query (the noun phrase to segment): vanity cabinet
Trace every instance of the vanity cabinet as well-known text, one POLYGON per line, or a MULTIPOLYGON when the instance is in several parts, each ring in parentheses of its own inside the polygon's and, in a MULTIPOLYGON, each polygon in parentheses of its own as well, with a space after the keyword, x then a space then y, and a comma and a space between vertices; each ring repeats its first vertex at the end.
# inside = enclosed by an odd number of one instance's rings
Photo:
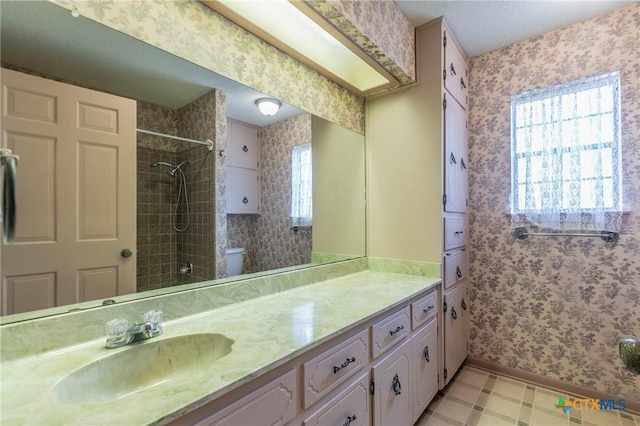
POLYGON ((346 328, 342 334, 285 362, 278 367, 174 421, 173 425, 281 425, 285 424, 310 426, 329 425, 385 425, 412 426, 424 411, 438 390, 438 313, 435 307, 441 299, 440 283, 363 323, 346 328))
MULTIPOLYGON (((367 184, 368 255, 372 257, 391 258, 438 263, 442 265, 442 274, 449 297, 456 297, 462 302, 461 292, 466 291, 469 273, 467 256, 468 238, 468 174, 473 166, 468 156, 467 97, 469 86, 466 57, 442 17, 416 28, 416 84, 408 89, 367 99, 366 119, 367 167, 370 171, 367 184)), ((439 346, 444 353, 455 347, 455 354, 440 353, 439 387, 445 387, 444 371, 450 379, 467 355, 470 301, 467 295, 465 302, 467 309, 455 323, 444 321, 440 324, 439 346)), ((438 308, 440 315, 450 315, 451 311, 445 312, 441 299, 438 308)), ((459 304, 454 310, 461 311, 459 304)))
POLYGON ((258 214, 260 210, 260 196, 259 159, 260 147, 257 128, 249 125, 228 119, 227 134, 226 183, 227 189, 227 214, 258 214))

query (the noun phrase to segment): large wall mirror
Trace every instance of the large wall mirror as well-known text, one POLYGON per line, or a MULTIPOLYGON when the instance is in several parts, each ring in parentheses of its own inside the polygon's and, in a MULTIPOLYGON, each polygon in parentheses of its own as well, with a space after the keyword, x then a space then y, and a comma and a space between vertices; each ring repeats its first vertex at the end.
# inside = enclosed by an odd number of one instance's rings
MULTIPOLYGON (((55 271, 43 267, 46 254, 20 255, 34 269, 12 268, 10 250, 34 242, 25 237, 27 229, 19 221, 14 245, 2 244, 2 303, 3 323, 98 306, 107 298, 126 300, 246 278, 290 268, 365 256, 365 216, 364 137, 285 103, 276 115, 268 117, 259 113, 254 100, 267 96, 180 58, 83 17, 73 17, 69 11, 48 2, 1 2, 1 56, 2 68, 136 100, 136 128, 197 140, 215 139, 215 148, 210 152, 205 146, 141 133, 134 139, 135 195, 135 240, 132 257, 136 260, 134 293, 112 297, 100 290, 101 278, 108 289, 107 274, 95 274, 94 290, 78 289, 78 280, 55 280, 55 271), (229 138, 245 131, 254 132, 259 144, 257 175, 260 206, 259 214, 226 214, 229 138), (292 173, 295 146, 311 145, 313 222, 310 228, 291 219, 292 173), (229 276, 231 247, 244 251, 239 275, 229 276), (67 292, 77 300, 66 298, 57 286, 73 285, 67 292)), ((28 144, 21 146, 24 158, 18 168, 18 188, 30 180, 26 173, 33 173, 28 144)), ((53 188, 51 205, 59 204, 59 191, 75 191, 47 184, 44 170, 39 179, 44 189, 53 188)), ((116 265, 127 260, 119 250, 110 262, 116 265)), ((11 134, 4 129, 2 146, 11 145, 11 134)), ((18 191, 18 209, 35 208, 21 199, 18 191)), ((65 169, 59 165, 52 176, 58 180, 65 169)), ((57 244, 56 238, 38 242, 41 246, 57 244)), ((56 227, 58 218, 49 219, 56 227)))

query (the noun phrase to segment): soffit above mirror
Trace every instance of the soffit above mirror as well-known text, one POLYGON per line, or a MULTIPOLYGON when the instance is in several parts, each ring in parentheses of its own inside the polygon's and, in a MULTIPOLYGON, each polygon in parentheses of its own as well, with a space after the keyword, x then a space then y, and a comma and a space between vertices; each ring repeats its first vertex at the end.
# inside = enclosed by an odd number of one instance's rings
POLYGON ((75 17, 68 11, 48 2, 3 2, 1 12, 1 42, 2 62, 103 91, 144 101, 177 110, 215 88, 224 91, 227 97, 227 111, 229 118, 262 127, 303 113, 300 109, 284 103, 276 116, 266 117, 255 108, 255 100, 262 98, 264 94, 183 59, 81 16, 75 17))

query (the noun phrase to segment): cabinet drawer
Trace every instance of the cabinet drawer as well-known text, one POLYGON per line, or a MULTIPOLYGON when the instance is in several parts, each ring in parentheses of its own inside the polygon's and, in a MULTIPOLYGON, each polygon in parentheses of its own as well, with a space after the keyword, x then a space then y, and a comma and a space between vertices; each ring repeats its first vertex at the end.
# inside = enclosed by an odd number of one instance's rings
POLYGON ((410 319, 409 306, 387 317, 371 326, 372 357, 376 358, 385 351, 403 339, 410 333, 410 319))
POLYGON ((458 217, 446 216, 443 218, 444 224, 443 223, 444 231, 444 251, 463 246, 467 244, 467 235, 466 218, 463 216, 458 217))
POLYGON ((199 426, 209 425, 240 426, 282 425, 295 417, 297 396, 296 391, 296 371, 292 370, 277 379, 265 385, 205 420, 198 423, 199 426))
POLYGON ((436 308, 437 304, 437 291, 434 291, 423 297, 417 301, 411 304, 412 320, 412 327, 414 330, 426 322, 436 314, 437 310, 436 308))
POLYGON ((364 366, 368 364, 368 342, 367 329, 363 331, 344 342, 332 348, 303 364, 304 402, 304 408, 307 408, 351 377, 364 366))
POLYGON ((342 392, 322 406, 314 413, 303 422, 303 426, 326 425, 337 425, 362 426, 369 425, 370 414, 369 381, 368 371, 360 377, 350 386, 342 392))
POLYGON ((466 250, 461 250, 457 252, 446 253, 444 257, 444 288, 446 289, 467 278, 468 272, 468 259, 466 250))

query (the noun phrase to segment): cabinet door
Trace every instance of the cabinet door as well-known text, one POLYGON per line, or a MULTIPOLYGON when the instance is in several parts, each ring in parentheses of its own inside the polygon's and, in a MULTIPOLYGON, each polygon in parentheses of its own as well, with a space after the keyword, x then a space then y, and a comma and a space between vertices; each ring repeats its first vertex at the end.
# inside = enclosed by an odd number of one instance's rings
POLYGON ((445 87, 458 101, 462 106, 466 108, 467 98, 468 74, 467 61, 465 56, 451 32, 444 26, 443 36, 444 52, 444 68, 443 72, 445 87))
POLYGON ((411 339, 412 343, 411 351, 412 357, 412 375, 414 382, 413 390, 412 419, 414 424, 422 414, 438 391, 438 353, 437 320, 435 317, 426 325, 411 339))
POLYGON ((465 281, 445 292, 444 299, 444 318, 443 322, 444 332, 444 366, 443 377, 445 386, 449 382, 457 370, 467 357, 468 351, 468 346, 469 324, 470 319, 469 310, 469 303, 467 293, 467 285, 465 281))
POLYGON ((244 426, 283 425, 295 416, 297 399, 296 390, 296 371, 292 370, 282 376, 258 389, 212 416, 196 424, 200 426, 244 426))
POLYGON ((468 173, 469 163, 467 153, 467 141, 466 112, 457 101, 445 93, 444 98, 446 106, 444 112, 445 119, 444 132, 444 188, 445 194, 444 207, 444 211, 451 212, 467 212, 468 182, 468 173))
POLYGON ((258 173, 256 170, 247 169, 236 167, 227 167, 227 213, 234 214, 255 214, 259 213, 259 197, 260 191, 258 173))
POLYGON ((412 419, 412 395, 410 371, 411 367, 411 340, 408 340, 384 358, 372 368, 372 378, 374 382, 373 411, 374 426, 390 425, 401 426, 405 425, 409 426, 413 424, 412 419))
POLYGON ((228 136, 229 143, 227 149, 227 166, 243 167, 249 169, 258 169, 259 161, 259 150, 258 131, 255 127, 232 121, 228 121, 228 136))

